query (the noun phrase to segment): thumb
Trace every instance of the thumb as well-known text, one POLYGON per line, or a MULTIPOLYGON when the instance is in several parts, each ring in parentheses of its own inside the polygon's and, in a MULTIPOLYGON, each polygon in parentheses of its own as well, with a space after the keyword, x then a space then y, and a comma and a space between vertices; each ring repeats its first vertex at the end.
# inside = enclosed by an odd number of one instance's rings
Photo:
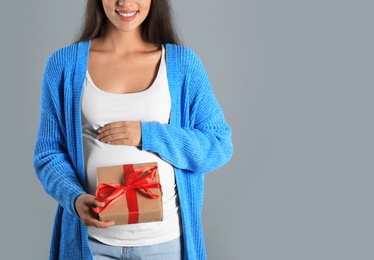
POLYGON ((96 207, 104 207, 105 205, 105 203, 103 202, 98 201, 93 195, 93 200, 94 198, 93 203, 95 206, 96 207))
POLYGON ((96 207, 102 207, 106 204, 105 203, 99 202, 96 198, 96 197, 90 194, 85 194, 84 203, 88 205, 94 205, 96 207))

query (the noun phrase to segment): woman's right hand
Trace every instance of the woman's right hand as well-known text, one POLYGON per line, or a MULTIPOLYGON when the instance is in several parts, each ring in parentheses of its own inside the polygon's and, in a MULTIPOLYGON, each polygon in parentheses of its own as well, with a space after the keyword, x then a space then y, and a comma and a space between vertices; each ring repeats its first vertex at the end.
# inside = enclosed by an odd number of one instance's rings
POLYGON ((95 196, 88 194, 80 194, 75 201, 75 209, 85 226, 94 226, 98 228, 107 228, 114 225, 114 221, 107 221, 109 222, 100 221, 98 218, 98 214, 93 211, 94 206, 95 207, 101 207, 105 206, 105 204, 101 202, 98 201, 95 197, 95 196))

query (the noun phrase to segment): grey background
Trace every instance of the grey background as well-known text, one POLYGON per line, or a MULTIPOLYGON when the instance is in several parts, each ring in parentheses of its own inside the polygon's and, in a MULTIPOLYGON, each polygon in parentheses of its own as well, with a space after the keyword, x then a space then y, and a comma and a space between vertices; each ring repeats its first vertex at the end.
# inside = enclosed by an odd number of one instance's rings
MULTIPOLYGON (((373 161, 374 151, 373 95, 374 77, 373 0, 345 0, 232 0, 228 1, 206 0, 173 0, 173 4, 184 43, 195 50, 204 62, 217 97, 224 109, 226 118, 233 129, 234 155, 230 163, 207 176, 203 220, 209 259, 297 260, 320 259, 359 260, 374 259, 373 161)), ((1 259, 47 259, 51 232, 56 203, 46 195, 33 172, 32 163, 33 147, 38 126, 40 85, 46 59, 54 50, 71 42, 81 20, 84 5, 82 0, 46 1, 37 0, 3 1, 0 11, 1 46, 0 51, 1 100, 0 104, 1 130, 1 212, 0 217, 1 259)))

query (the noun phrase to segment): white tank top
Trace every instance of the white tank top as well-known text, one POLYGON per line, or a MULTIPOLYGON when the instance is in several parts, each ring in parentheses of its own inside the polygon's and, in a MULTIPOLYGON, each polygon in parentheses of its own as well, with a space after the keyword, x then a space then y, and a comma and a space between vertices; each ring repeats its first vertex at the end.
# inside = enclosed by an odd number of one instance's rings
POLYGON ((151 86, 145 91, 127 94, 117 94, 105 92, 96 87, 87 71, 82 98, 82 125, 87 192, 94 195, 96 188, 96 167, 157 161, 163 193, 163 221, 115 226, 105 229, 100 229, 92 226, 88 227, 88 234, 103 243, 115 246, 140 246, 151 245, 168 241, 176 238, 181 235, 179 204, 173 167, 156 154, 147 151, 143 151, 136 147, 121 145, 111 145, 100 142, 96 138, 98 129, 106 124, 117 121, 156 121, 166 125, 169 121, 171 108, 171 100, 167 78, 164 46, 162 46, 162 57, 156 78, 151 86))

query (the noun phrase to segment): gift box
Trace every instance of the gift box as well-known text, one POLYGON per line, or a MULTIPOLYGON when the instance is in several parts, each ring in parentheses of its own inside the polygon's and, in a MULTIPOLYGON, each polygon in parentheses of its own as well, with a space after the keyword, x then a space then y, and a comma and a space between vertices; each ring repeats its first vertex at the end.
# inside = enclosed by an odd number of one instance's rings
POLYGON ((124 165, 100 167, 97 168, 97 183, 96 196, 97 200, 105 203, 105 207, 97 208, 93 210, 98 213, 100 221, 114 221, 115 225, 132 224, 159 221, 163 220, 162 191, 158 171, 157 163, 128 164, 124 165))

